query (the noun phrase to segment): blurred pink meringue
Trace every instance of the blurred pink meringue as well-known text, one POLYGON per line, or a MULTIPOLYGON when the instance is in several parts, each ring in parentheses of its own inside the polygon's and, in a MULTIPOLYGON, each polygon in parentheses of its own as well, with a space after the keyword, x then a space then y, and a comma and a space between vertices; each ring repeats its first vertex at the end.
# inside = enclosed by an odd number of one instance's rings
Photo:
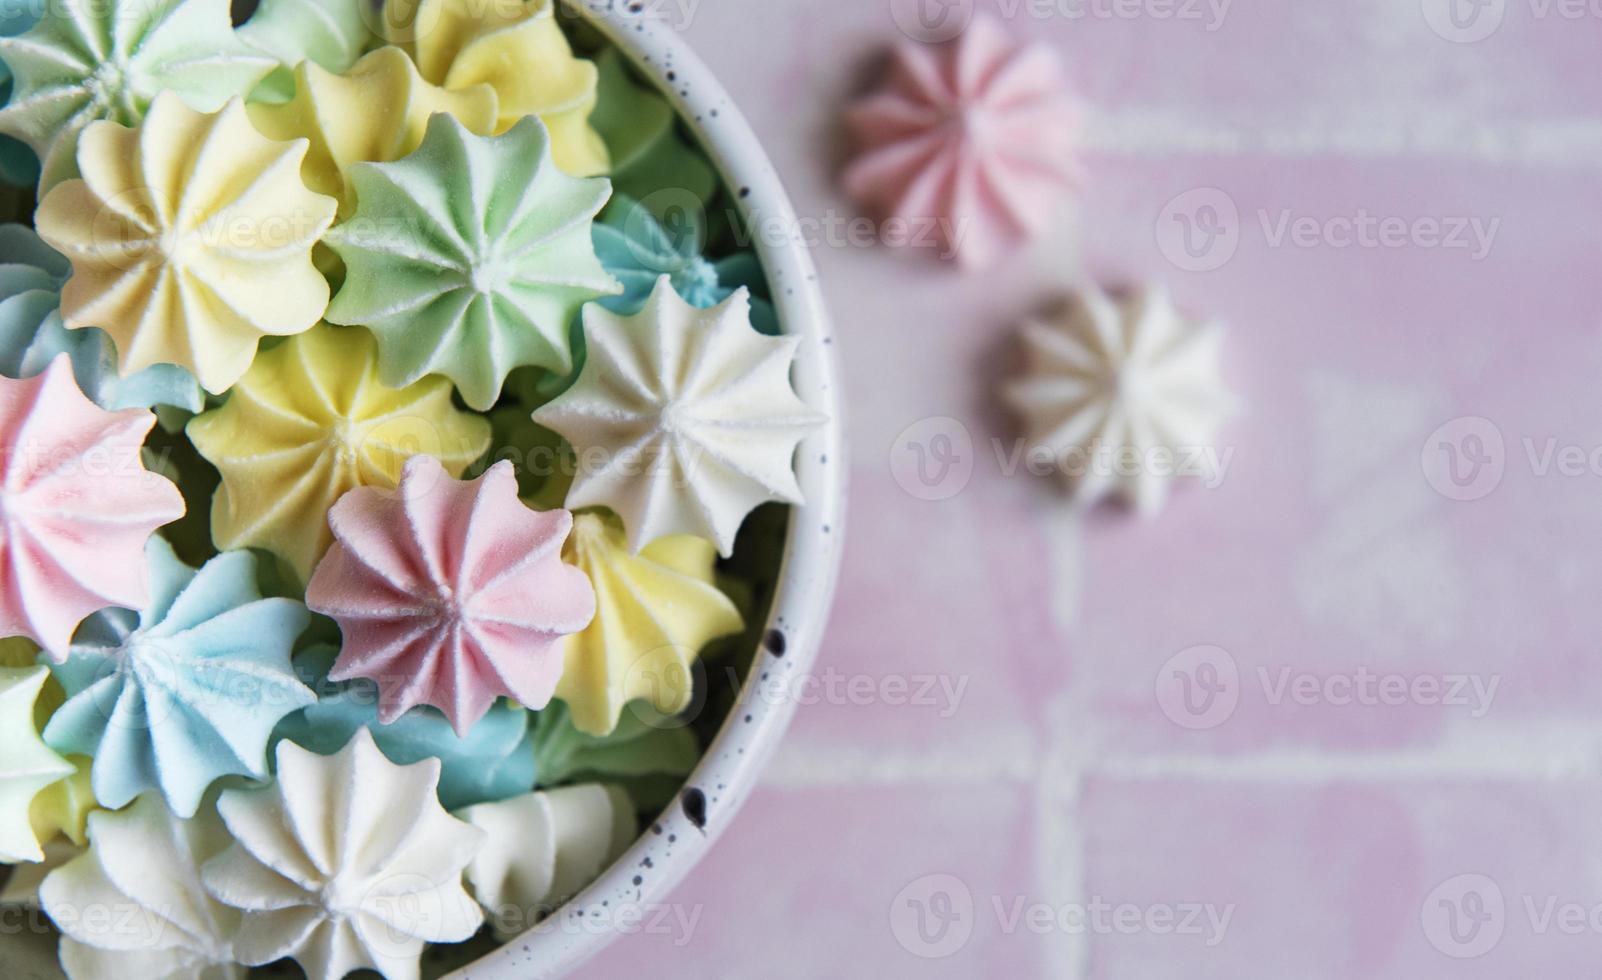
POLYGON ((880 238, 912 245, 936 244, 967 269, 985 268, 1052 222, 1065 195, 1075 186, 1080 171, 1075 159, 1077 115, 1057 55, 1045 45, 1019 43, 991 17, 978 17, 955 40, 935 45, 905 42, 897 47, 887 84, 850 108, 846 121, 860 152, 843 177, 847 191, 886 225, 880 238))

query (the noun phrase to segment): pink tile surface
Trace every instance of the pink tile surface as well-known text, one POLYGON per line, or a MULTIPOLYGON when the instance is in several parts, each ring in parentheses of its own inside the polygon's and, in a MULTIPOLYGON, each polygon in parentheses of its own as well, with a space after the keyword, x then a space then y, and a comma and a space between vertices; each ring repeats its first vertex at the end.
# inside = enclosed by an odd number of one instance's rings
MULTIPOLYGON (((1602 447, 1602 182, 1602 10, 1529 0, 1492 3, 1503 24, 1479 43, 1450 44, 1427 26, 1437 0, 1234 1, 1222 23, 1063 16, 1130 5, 1084 0, 1007 23, 1060 49, 1086 106, 1086 190, 1043 241, 983 278, 965 277, 923 255, 821 243, 814 251, 836 320, 850 405, 852 516, 840 597, 816 673, 872 679, 873 695, 806 704, 761 790, 671 901, 702 913, 691 935, 625 937, 590 966, 594 976, 999 976, 1085 978, 1390 978, 1596 975, 1602 947, 1602 857, 1597 830, 1602 564, 1602 472, 1541 469, 1546 447, 1602 447), (1151 524, 1103 511, 1079 519, 1047 483, 1003 472, 991 445, 1014 438, 993 400, 1019 316, 1087 279, 1164 279, 1183 303, 1229 322, 1227 374, 1249 409, 1224 435, 1232 466, 1217 489, 1185 488, 1151 524), (1495 223, 1488 250, 1275 245, 1279 216, 1326 218, 1360 214, 1495 223), (1503 442, 1501 483, 1480 500, 1448 500, 1428 480, 1420 460, 1439 426, 1465 416, 1489 418, 1503 442), (973 440, 972 481, 944 501, 915 500, 893 478, 891 457, 915 422, 954 418, 973 440), (1206 187, 1221 191, 1238 212, 1239 250, 1211 271, 1187 272, 1170 263, 1157 234, 1171 201, 1206 187), (1208 644, 1236 679, 1233 710, 1187 716, 1168 688, 1180 652, 1208 644), (1170 927, 1194 904, 1233 909, 1216 944, 1170 927), (1132 928, 1084 926, 1097 899, 1132 910, 1132 928), (1340 695, 1365 677, 1406 688, 1398 703, 1340 695)), ((855 217, 838 188, 838 110, 897 32, 889 0, 700 0, 686 29, 690 41, 727 83, 769 148, 804 218, 855 217)), ((989 10, 1044 9, 1027 1, 979 0, 989 10)))

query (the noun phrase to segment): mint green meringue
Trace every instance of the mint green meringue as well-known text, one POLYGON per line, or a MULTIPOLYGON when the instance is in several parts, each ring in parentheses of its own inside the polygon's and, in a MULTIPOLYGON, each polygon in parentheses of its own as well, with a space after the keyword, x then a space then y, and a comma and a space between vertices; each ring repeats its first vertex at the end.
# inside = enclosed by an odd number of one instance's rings
POLYGON ((252 95, 252 101, 287 102, 293 97, 295 88, 293 68, 303 61, 310 61, 331 72, 341 74, 351 67, 375 39, 369 20, 371 7, 367 0, 262 0, 247 22, 238 28, 238 37, 252 48, 275 59, 280 65, 260 85, 252 95))
POLYGON ((547 127, 536 117, 526 117, 501 137, 478 137, 446 114, 432 116, 423 142, 416 152, 395 162, 354 164, 348 177, 358 200, 351 219, 331 229, 325 240, 347 265, 347 278, 326 313, 330 323, 367 326, 378 339, 380 381, 401 388, 431 373, 449 377, 469 406, 484 412, 494 405, 510 370, 535 365, 565 376, 573 364, 569 327, 584 303, 622 288, 604 271, 591 243, 591 224, 611 192, 606 179, 568 177, 552 163, 547 127))

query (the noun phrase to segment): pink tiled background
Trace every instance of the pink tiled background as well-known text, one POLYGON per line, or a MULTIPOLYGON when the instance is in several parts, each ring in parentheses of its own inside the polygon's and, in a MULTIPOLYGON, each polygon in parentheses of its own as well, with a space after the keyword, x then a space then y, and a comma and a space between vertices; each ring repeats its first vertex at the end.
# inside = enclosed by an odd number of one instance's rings
MULTIPOLYGON (((1485 40, 1458 45, 1432 32, 1424 13, 1445 0, 1234 0, 1221 18, 1191 0, 978 0, 1017 33, 1056 46, 1085 105, 1086 187, 1049 236, 984 278, 968 278, 925 255, 821 243, 814 251, 836 320, 850 412, 852 515, 840 594, 817 673, 943 680, 962 697, 915 705, 852 697, 804 706, 778 758, 734 825, 671 899, 701 913, 691 934, 625 937, 590 966, 594 975, 739 977, 1390 978, 1602 975, 1602 670, 1602 559, 1602 252, 1602 4, 1494 0, 1479 13, 1503 19, 1485 40), (1249 409, 1223 437, 1235 456, 1219 488, 1186 487, 1151 524, 1108 510, 1080 516, 1045 481, 1003 473, 990 446, 1014 437, 993 398, 1019 315, 1085 280, 1165 280, 1183 304, 1228 321, 1227 376, 1249 409), (1496 223, 1490 249, 1275 247, 1262 224, 1293 217, 1387 216, 1496 223), (1182 272, 1158 248, 1157 225, 1169 201, 1199 187, 1219 189, 1239 211, 1239 252, 1212 272, 1182 272), (953 418, 972 438, 973 479, 950 500, 921 501, 895 482, 890 463, 911 424, 953 418), (1354 678, 1361 673, 1496 686, 1488 702, 1353 704, 1275 698, 1269 677, 1354 678), (1472 415, 1502 439, 1500 483, 1470 502, 1437 493, 1423 466, 1443 423, 1472 415), (1202 644, 1223 649, 1236 707, 1210 728, 1176 725, 1158 700, 1176 654, 1202 644), (1538 466, 1548 445, 1586 457, 1572 476, 1538 466), (1135 919, 1091 923, 1100 904, 1135 919), (1164 927, 1193 911, 1201 930, 1164 927)), ((899 35, 889 0, 699 0, 685 30, 764 138, 803 216, 843 220, 856 214, 838 190, 840 107, 899 35)))

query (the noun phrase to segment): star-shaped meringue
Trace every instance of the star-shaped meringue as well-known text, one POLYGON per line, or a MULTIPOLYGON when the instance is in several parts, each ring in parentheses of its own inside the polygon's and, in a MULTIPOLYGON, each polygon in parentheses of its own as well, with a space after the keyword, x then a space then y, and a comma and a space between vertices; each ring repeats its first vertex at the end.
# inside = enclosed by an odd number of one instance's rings
POLYGON ((768 501, 803 502, 792 465, 798 443, 826 420, 800 401, 788 377, 800 341, 795 337, 765 337, 751 327, 749 292, 743 288, 715 308, 699 309, 682 300, 664 275, 637 316, 621 317, 593 303, 583 310, 587 360, 577 380, 567 392, 534 413, 535 421, 568 439, 584 464, 566 500, 571 509, 607 506, 623 518, 630 547, 636 551, 664 535, 687 534, 713 540, 722 554, 729 555, 741 523, 753 508, 768 501))
POLYGON ((0 668, 0 862, 42 861, 44 855, 30 819, 30 806, 42 790, 72 775, 74 767, 48 747, 40 738, 35 721, 35 703, 49 675, 45 667, 0 668))
POLYGON ((1220 428, 1238 407, 1221 377, 1222 325, 1193 322, 1174 306, 1164 288, 1151 287, 1115 297, 1092 287, 1048 317, 1027 322, 1021 330, 1027 361, 1023 376, 1006 386, 1005 398, 1024 422, 1031 453, 1051 454, 1078 499, 1087 505, 1109 496, 1124 498, 1143 514, 1152 515, 1162 508, 1172 480, 1178 475, 1215 476, 1220 428))
POLYGON ((573 519, 567 511, 535 512, 518 501, 515 473, 509 462, 498 463, 475 481, 454 482, 436 460, 418 456, 407 462, 397 491, 358 487, 336 503, 328 518, 337 542, 319 565, 306 590, 309 607, 338 621, 344 644, 329 677, 337 682, 361 676, 377 682, 382 693, 380 720, 387 725, 415 705, 439 707, 462 737, 501 695, 532 708, 544 707, 554 691, 563 665, 556 641, 587 626, 595 613, 595 595, 585 575, 560 559, 573 519))

